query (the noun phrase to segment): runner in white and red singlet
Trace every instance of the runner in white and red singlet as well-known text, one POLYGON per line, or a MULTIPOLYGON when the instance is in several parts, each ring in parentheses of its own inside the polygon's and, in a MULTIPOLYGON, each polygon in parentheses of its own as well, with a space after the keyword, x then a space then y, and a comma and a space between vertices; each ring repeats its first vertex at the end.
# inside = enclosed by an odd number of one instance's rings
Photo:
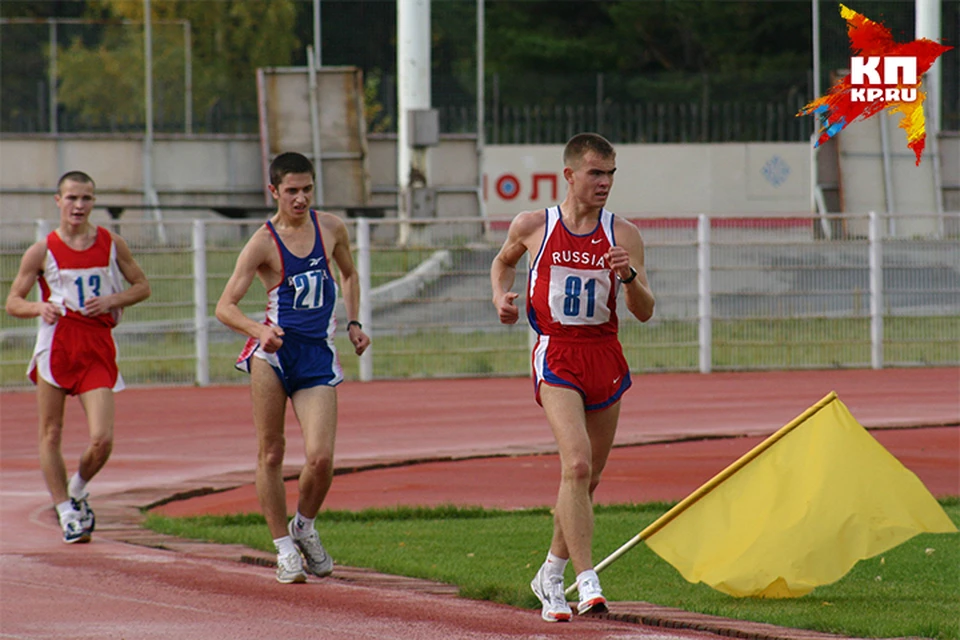
POLYGON ((104 467, 112 450, 114 426, 114 393, 125 387, 117 366, 117 351, 112 332, 124 308, 148 298, 150 291, 148 280, 121 236, 89 222, 95 199, 93 181, 88 174, 74 170, 61 177, 55 199, 60 212, 60 226, 26 251, 6 302, 6 311, 15 318, 42 318, 28 374, 37 387, 40 428, 40 463, 67 543, 89 541, 96 521, 88 502, 87 483, 104 467), (60 447, 66 395, 78 395, 87 417, 90 441, 69 484, 60 447), (25 297, 39 280, 41 302, 30 301, 25 297))
POLYGON ((645 272, 643 240, 636 226, 604 209, 612 187, 616 163, 616 152, 608 141, 597 134, 585 133, 573 136, 564 149, 564 177, 569 186, 565 200, 558 206, 519 214, 510 225, 508 237, 491 266, 492 299, 502 323, 515 324, 520 317, 512 288, 518 262, 526 252, 532 257, 527 294, 527 319, 538 336, 533 357, 536 400, 542 405, 557 442, 562 468, 550 552, 530 585, 542 604, 543 620, 564 622, 573 616, 564 594, 564 573, 568 560, 573 564, 579 595, 578 614, 603 612, 607 607, 592 561, 593 512, 591 500, 614 442, 622 395, 631 385, 630 372, 618 339, 617 296, 622 289, 627 310, 643 323, 652 317, 655 301, 645 272))

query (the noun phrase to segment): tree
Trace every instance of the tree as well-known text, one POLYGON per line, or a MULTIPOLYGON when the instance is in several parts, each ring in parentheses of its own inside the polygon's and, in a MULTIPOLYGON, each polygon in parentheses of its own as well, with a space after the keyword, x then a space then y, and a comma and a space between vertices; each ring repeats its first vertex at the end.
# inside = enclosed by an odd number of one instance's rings
POLYGON ((0 97, 0 131, 47 131, 50 107, 47 103, 49 67, 49 27, 44 21, 49 18, 78 17, 83 8, 82 4, 69 1, 56 1, 44 2, 12 0, 2 0, 2 14, 5 19, 35 19, 37 24, 3 24, 0 40, 0 97))
MULTIPOLYGON (((205 114, 222 105, 241 105, 249 113, 256 113, 255 71, 259 67, 289 65, 294 52, 300 48, 300 40, 291 36, 297 13, 293 0, 225 0, 217 2, 192 2, 188 0, 154 0, 152 4, 155 113, 158 122, 181 122, 183 113, 184 47, 182 25, 164 26, 161 21, 189 20, 192 43, 193 108, 197 113, 205 114)), ((86 18, 108 21, 131 21, 105 27, 97 42, 74 41, 61 58, 61 98, 64 105, 87 122, 105 122, 141 122, 144 109, 143 72, 143 3, 139 0, 96 0, 87 3, 86 18)))
MULTIPOLYGON (((488 3, 488 70, 506 77, 522 69, 526 74, 565 76, 568 82, 554 82, 558 88, 551 92, 550 83, 535 83, 544 99, 572 103, 571 96, 582 91, 593 92, 592 85, 578 86, 576 74, 589 77, 601 72, 610 77, 632 78, 619 85, 620 99, 670 98, 670 93, 698 95, 704 75, 748 81, 766 95, 787 91, 805 81, 809 62, 810 17, 808 0, 776 2, 709 0, 611 0, 603 2, 522 2, 509 0, 488 3)), ((528 81, 521 81, 518 88, 529 101, 528 81)), ((513 98, 508 90, 502 97, 508 102, 513 98)), ((745 94, 749 88, 730 89, 745 94)), ((614 82, 607 92, 618 90, 614 82)), ((732 84, 719 79, 717 85, 732 84)))

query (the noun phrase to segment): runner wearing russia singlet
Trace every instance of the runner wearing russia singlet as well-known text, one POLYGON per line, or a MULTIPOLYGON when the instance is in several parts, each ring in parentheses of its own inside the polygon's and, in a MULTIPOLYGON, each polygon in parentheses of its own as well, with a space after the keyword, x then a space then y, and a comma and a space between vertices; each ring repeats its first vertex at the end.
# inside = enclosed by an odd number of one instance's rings
POLYGON ((280 379, 288 396, 300 389, 323 385, 335 386, 344 379, 334 343, 336 321, 334 312, 338 291, 336 282, 330 271, 315 211, 310 210, 310 218, 315 232, 313 248, 306 257, 295 256, 284 244, 271 221, 265 222, 280 254, 283 270, 283 277, 280 283, 269 291, 265 323, 281 327, 284 332, 283 346, 276 353, 267 353, 262 350, 257 339, 249 338, 237 361, 236 368, 250 372, 250 357, 259 357, 270 364, 280 379))
POLYGON ((545 230, 542 245, 531 266, 529 277, 527 304, 528 321, 539 337, 532 355, 535 374, 534 382, 537 400, 540 404, 540 385, 544 383, 570 387, 581 393, 587 411, 595 411, 611 405, 631 386, 630 372, 617 337, 618 323, 616 304, 619 283, 603 259, 615 242, 613 227, 614 215, 602 208, 597 225, 590 233, 579 235, 570 232, 563 223, 560 207, 556 206, 545 210, 545 230))
POLYGON ((564 586, 566 566, 573 564, 578 594, 577 613, 582 614, 607 612, 607 603, 592 561, 593 497, 615 439, 620 410, 620 398, 632 382, 617 336, 616 298, 622 293, 624 309, 642 323, 651 319, 656 302, 645 273, 643 241, 637 226, 605 210, 617 169, 614 145, 598 134, 586 132, 574 135, 563 148, 563 175, 568 193, 558 207, 522 212, 513 218, 501 249, 490 265, 492 300, 501 324, 511 325, 519 322, 518 293, 512 291, 519 262, 525 253, 531 260, 527 297, 528 320, 539 336, 533 354, 536 400, 543 408, 559 452, 561 471, 550 546, 547 556, 529 585, 542 604, 541 617, 548 622, 569 621, 573 615, 564 586))
POLYGON ((108 230, 98 226, 94 244, 81 252, 66 244, 55 230, 47 235, 43 271, 39 278, 42 300, 58 306, 62 315, 55 324, 41 323, 34 351, 27 374, 34 383, 40 378, 72 395, 103 387, 118 391, 125 387, 116 363, 117 349, 111 330, 119 321, 121 310, 95 315, 85 315, 84 303, 89 298, 114 294, 123 290, 121 273, 117 261, 116 247, 108 230))

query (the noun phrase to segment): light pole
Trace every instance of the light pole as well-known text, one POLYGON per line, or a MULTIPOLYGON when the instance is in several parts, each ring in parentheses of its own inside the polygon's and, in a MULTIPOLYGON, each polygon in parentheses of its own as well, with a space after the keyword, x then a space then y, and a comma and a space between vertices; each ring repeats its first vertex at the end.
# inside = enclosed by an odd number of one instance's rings
POLYGON ((398 217, 401 221, 398 242, 402 245, 406 244, 410 234, 411 200, 413 187, 426 185, 427 161, 425 148, 413 149, 410 128, 411 111, 429 109, 431 105, 431 86, 430 0, 397 0, 398 39, 397 44, 398 104, 397 155, 399 197, 398 217))
POLYGON ((313 0, 314 37, 314 44, 313 49, 315 57, 315 67, 319 70, 322 66, 322 56, 321 52, 322 36, 321 19, 320 0, 313 0))
POLYGON ((477 0, 477 82, 476 86, 477 96, 477 189, 478 210, 481 219, 486 219, 486 211, 483 193, 485 130, 485 0, 477 0))

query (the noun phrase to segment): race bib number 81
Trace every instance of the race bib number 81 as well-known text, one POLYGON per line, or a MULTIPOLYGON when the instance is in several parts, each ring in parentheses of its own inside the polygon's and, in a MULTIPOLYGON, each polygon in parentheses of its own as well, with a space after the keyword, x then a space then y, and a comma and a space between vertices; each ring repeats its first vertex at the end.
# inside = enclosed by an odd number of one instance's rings
POLYGON ((606 323, 611 315, 607 304, 610 291, 609 270, 596 270, 578 269, 554 265, 550 271, 549 303, 553 320, 564 325, 594 325, 606 323))

